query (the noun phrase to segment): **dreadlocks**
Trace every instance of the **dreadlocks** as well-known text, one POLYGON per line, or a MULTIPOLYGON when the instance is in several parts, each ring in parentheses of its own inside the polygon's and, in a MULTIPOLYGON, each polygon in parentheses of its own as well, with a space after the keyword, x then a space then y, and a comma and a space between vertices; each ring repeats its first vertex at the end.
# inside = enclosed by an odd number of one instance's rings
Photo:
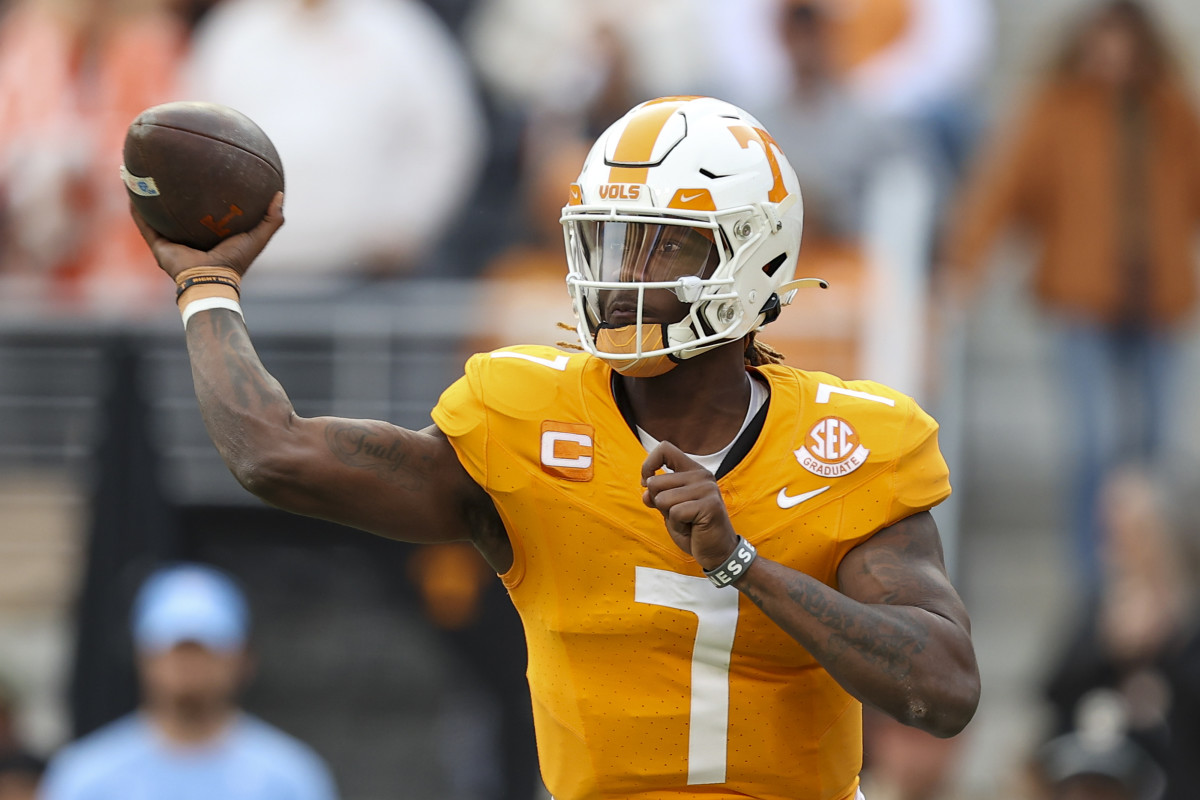
POLYGON ((747 335, 747 343, 744 355, 747 366, 761 366, 781 363, 784 359, 784 355, 769 344, 757 340, 753 332, 747 335))

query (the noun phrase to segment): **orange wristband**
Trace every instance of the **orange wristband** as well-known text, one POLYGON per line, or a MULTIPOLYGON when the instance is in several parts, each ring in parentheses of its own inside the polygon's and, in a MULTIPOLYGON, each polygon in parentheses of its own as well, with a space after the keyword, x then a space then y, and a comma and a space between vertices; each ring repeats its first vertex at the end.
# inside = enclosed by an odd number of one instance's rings
POLYGON ((218 297, 237 301, 240 297, 240 277, 236 271, 227 267, 209 266, 201 266, 187 269, 178 274, 175 279, 177 287, 177 305, 182 310, 189 303, 195 300, 218 297))

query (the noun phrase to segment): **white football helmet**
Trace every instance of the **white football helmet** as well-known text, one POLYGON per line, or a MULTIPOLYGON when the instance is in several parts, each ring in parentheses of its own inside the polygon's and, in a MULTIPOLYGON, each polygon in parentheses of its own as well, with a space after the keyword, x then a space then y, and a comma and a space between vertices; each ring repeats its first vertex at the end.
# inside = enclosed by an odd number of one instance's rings
POLYGON ((583 349, 608 361, 620 373, 640 377, 662 374, 682 360, 742 337, 774 319, 801 284, 825 285, 820 279, 794 279, 803 221, 803 207, 797 176, 772 138, 750 114, 728 103, 707 97, 666 97, 640 104, 611 126, 592 147, 562 215, 569 272, 567 280, 583 349), (670 289, 690 309, 681 321, 667 325, 642 324, 644 294, 647 289, 670 289), (602 319, 600 298, 603 291, 636 290, 636 323, 615 329, 602 319))

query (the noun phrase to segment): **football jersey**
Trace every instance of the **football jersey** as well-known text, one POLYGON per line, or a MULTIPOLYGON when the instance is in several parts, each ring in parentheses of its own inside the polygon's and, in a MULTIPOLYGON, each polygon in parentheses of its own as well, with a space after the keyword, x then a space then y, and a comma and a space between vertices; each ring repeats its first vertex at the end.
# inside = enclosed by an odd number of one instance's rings
MULTIPOLYGON (((512 541, 514 564, 501 577, 523 621, 529 656, 528 672, 543 779, 557 800, 684 797, 844 800, 855 796, 862 756, 861 706, 795 641, 736 589, 714 587, 694 560, 671 541, 659 512, 643 505, 639 471, 647 453, 621 414, 612 394, 612 369, 600 359, 547 347, 521 346, 473 356, 432 412, 434 421, 448 437, 466 470, 490 494, 512 541)), ((776 365, 756 368, 772 391, 763 427, 750 451, 718 481, 733 527, 756 546, 761 554, 837 588, 837 567, 847 552, 884 527, 938 503, 950 493, 947 470, 936 443, 937 424, 909 398, 881 385, 776 365)))

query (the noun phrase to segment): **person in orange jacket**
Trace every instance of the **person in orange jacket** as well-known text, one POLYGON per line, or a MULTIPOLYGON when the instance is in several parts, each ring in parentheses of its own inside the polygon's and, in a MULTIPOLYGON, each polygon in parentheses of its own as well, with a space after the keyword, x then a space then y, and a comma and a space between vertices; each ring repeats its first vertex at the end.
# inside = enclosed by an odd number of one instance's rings
POLYGON ((1075 435, 1074 549, 1085 591, 1093 590, 1099 570, 1096 554, 1096 496, 1105 472, 1121 461, 1152 461, 1161 457, 1170 421, 1171 382, 1176 375, 1177 334, 1197 303, 1192 241, 1200 226, 1200 119, 1160 32, 1144 6, 1132 0, 1112 0, 1088 12, 1064 41, 1056 62, 1014 124, 979 161, 965 185, 943 249, 948 281, 959 298, 977 283, 993 244, 1004 228, 1019 222, 1041 248, 1032 279, 1037 299, 1054 320, 1061 344, 1060 376, 1067 389, 1075 435))

